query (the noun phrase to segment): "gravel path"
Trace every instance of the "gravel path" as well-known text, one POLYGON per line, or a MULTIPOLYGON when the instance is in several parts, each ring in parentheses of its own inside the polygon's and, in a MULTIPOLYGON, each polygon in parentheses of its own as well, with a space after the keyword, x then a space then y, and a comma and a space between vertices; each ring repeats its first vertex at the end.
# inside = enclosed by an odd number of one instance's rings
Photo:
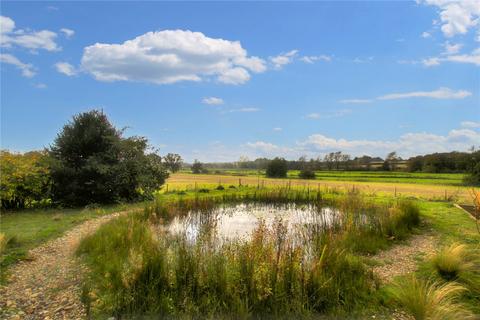
POLYGON ((94 231, 102 224, 123 213, 115 213, 87 221, 67 232, 61 237, 48 242, 41 246, 33 249, 28 253, 31 259, 20 262, 11 268, 6 286, 0 287, 0 319, 81 319, 87 317, 84 308, 80 300, 81 290, 80 284, 82 272, 79 268, 79 263, 74 256, 74 252, 81 238, 94 231))
POLYGON ((399 244, 388 250, 383 251, 373 257, 380 265, 373 268, 374 271, 383 283, 387 283, 397 276, 410 273, 416 271, 417 262, 416 257, 427 256, 435 252, 435 239, 432 235, 426 234, 421 235, 414 235, 405 243, 399 244))

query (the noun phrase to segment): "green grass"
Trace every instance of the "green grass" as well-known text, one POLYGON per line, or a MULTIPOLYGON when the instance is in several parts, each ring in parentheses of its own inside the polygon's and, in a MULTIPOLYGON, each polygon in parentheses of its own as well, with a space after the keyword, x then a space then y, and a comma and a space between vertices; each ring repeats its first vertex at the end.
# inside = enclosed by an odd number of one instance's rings
POLYGON ((142 208, 144 204, 133 204, 131 205, 119 205, 103 207, 99 209, 65 209, 27 210, 23 211, 2 213, 0 217, 0 232, 4 238, 5 247, 0 254, 0 282, 3 282, 9 266, 23 259, 28 258, 28 250, 38 246, 49 240, 61 236, 64 232, 85 221, 102 215, 122 210, 137 208, 142 208))
MULTIPOLYGON (((459 173, 421 173, 378 171, 315 171, 316 176, 316 180, 320 180, 331 181, 331 180, 342 181, 371 182, 402 183, 437 185, 463 186, 465 174, 459 173)), ((237 169, 218 169, 209 171, 213 174, 220 174, 240 176, 258 176, 265 177, 265 170, 237 169)), ((300 170, 290 170, 287 175, 288 178, 299 178, 300 170)), ((187 170, 183 170, 182 173, 191 173, 187 170)))
POLYGON ((419 210, 410 201, 374 201, 364 198, 357 193, 339 194, 327 194, 303 190, 243 188, 236 192, 214 190, 199 194, 173 194, 160 195, 153 204, 147 206, 143 214, 136 214, 114 220, 104 225, 94 234, 82 241, 78 251, 91 270, 84 291, 84 299, 93 317, 112 316, 162 316, 194 318, 203 317, 252 318, 270 316, 275 318, 324 314, 351 315, 365 309, 365 305, 376 304, 376 281, 361 254, 374 252, 393 243, 392 239, 404 239, 419 222, 419 210), (300 232, 301 237, 295 238, 288 235, 286 225, 279 219, 271 227, 260 222, 250 238, 218 243, 209 223, 215 223, 215 219, 204 219, 206 224, 194 243, 184 234, 169 234, 154 226, 192 211, 198 211, 207 217, 220 204, 231 204, 240 202, 280 205, 288 203, 309 204, 319 209, 325 206, 338 208, 342 213, 339 222, 327 227, 321 222, 304 225, 300 232), (369 247, 353 245, 368 241, 369 247))

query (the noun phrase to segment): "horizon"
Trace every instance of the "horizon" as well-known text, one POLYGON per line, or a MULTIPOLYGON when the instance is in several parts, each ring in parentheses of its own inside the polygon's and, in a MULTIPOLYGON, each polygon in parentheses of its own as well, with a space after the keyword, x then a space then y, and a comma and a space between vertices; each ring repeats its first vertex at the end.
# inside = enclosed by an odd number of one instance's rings
POLYGON ((73 115, 92 109, 102 109, 117 128, 128 127, 126 134, 144 136, 162 153, 178 153, 190 164, 195 158, 202 162, 236 162, 242 155, 251 159, 280 156, 290 160, 305 156, 312 159, 337 150, 355 156, 384 157, 394 150, 403 158, 439 152, 464 152, 480 143, 480 2, 475 0, 456 3, 458 12, 453 14, 445 1, 428 0, 416 2, 261 2, 168 3, 148 2, 137 3, 1 2, 1 148, 22 152, 41 149, 48 146, 73 115))

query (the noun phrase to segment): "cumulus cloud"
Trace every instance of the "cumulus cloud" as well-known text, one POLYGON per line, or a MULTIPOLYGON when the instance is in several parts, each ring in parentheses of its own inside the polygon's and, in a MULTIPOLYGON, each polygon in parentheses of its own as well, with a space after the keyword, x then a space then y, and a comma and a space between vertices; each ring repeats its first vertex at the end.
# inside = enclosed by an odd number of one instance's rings
POLYGON ((220 105, 224 104, 224 100, 220 98, 216 97, 206 97, 202 99, 202 103, 204 104, 211 105, 220 105))
POLYGON ((419 91, 400 93, 393 93, 380 96, 373 99, 348 99, 340 100, 340 102, 345 103, 366 103, 371 102, 375 100, 392 100, 412 98, 422 98, 445 99, 462 99, 471 96, 471 92, 464 90, 453 90, 446 87, 442 87, 438 89, 431 91, 419 91))
POLYGON ((270 62, 272 63, 274 68, 278 70, 284 68, 282 67, 286 65, 292 63, 294 59, 297 55, 299 51, 295 49, 290 51, 286 53, 283 53, 279 55, 275 56, 269 58, 270 62))
POLYGON ((24 77, 31 78, 35 76, 36 72, 35 73, 35 68, 30 64, 24 63, 14 56, 10 54, 0 54, 0 62, 7 64, 13 65, 19 69, 24 77))
POLYGON ((312 64, 316 62, 317 61, 322 61, 329 62, 333 59, 330 56, 326 55, 318 55, 316 56, 304 56, 300 58, 300 60, 306 63, 312 64))
POLYGON ((183 81, 200 81, 213 78, 220 82, 228 84, 243 84, 251 78, 250 72, 259 73, 266 71, 265 61, 257 57, 248 56, 247 51, 241 46, 240 42, 208 37, 200 32, 194 32, 187 30, 165 30, 156 32, 149 32, 120 44, 97 43, 85 48, 81 61, 82 68, 100 81, 132 81, 149 82, 157 84, 168 84, 183 81))
POLYGON ((59 62, 54 65, 56 69, 58 72, 68 76, 73 76, 77 74, 77 71, 75 67, 69 63, 65 62, 59 62))
POLYGON ((69 39, 70 38, 75 34, 75 31, 67 28, 63 28, 59 30, 65 35, 65 37, 69 39))
POLYGON ((446 37, 452 37, 458 34, 466 34, 469 30, 469 29, 478 25, 480 13, 480 2, 477 0, 464 0, 460 1, 452 0, 425 0, 424 2, 428 5, 437 6, 440 10, 441 30, 446 37))
POLYGON ((55 41, 57 35, 55 32, 47 30, 35 31, 20 29, 15 29, 15 22, 11 18, 4 16, 0 16, 0 28, 1 26, 0 45, 3 47, 12 47, 16 46, 26 48, 34 51, 42 49, 48 51, 57 51, 61 49, 55 41))

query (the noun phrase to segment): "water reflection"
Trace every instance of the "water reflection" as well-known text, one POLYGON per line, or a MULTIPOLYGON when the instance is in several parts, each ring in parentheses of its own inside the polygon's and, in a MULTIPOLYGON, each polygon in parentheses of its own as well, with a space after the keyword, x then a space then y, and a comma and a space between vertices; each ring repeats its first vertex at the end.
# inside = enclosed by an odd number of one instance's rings
POLYGON ((207 234, 221 240, 243 239, 247 239, 252 233, 258 225, 260 221, 264 222, 267 228, 271 228, 275 222, 281 221, 286 226, 289 233, 294 237, 297 233, 305 236, 305 231, 318 232, 335 226, 340 224, 340 212, 336 209, 325 207, 320 207, 312 205, 297 205, 293 204, 283 205, 251 204, 239 204, 232 206, 221 206, 210 210, 198 211, 192 211, 182 217, 176 217, 167 225, 159 227, 164 231, 174 234, 184 234, 187 240, 195 242, 202 235, 207 234))

